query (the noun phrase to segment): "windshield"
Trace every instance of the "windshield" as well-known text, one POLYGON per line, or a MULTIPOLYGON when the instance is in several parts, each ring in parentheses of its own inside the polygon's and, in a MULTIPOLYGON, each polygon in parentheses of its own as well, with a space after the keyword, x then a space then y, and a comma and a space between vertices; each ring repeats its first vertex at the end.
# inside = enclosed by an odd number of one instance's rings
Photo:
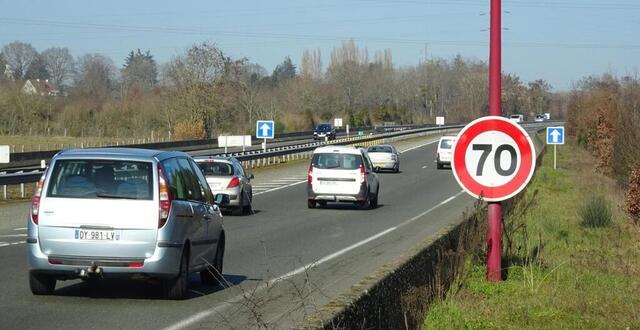
POLYGON ((199 162, 198 165, 203 172, 207 176, 233 176, 234 171, 232 165, 228 163, 224 162, 199 162))
POLYGON ((314 154, 313 158, 312 163, 315 168, 322 169, 339 169, 352 170, 360 168, 362 164, 362 159, 360 155, 352 154, 325 153, 314 154))
POLYGON ((319 131, 330 131, 331 129, 331 125, 325 124, 321 124, 323 125, 318 125, 316 130, 319 131))
POLYGON ((51 174, 47 193, 47 197, 84 198, 88 199, 97 198, 112 198, 146 200, 152 200, 153 188, 152 163, 146 162, 96 159, 96 160, 80 159, 76 160, 57 160, 51 174))
POLYGON ((389 146, 372 146, 367 149, 367 152, 372 153, 378 152, 385 153, 393 153, 393 149, 389 146))
POLYGON ((440 142, 440 148, 443 149, 451 149, 453 145, 453 139, 442 139, 440 142))
POLYGON ((511 115, 511 118, 516 119, 520 118, 520 115, 511 115))

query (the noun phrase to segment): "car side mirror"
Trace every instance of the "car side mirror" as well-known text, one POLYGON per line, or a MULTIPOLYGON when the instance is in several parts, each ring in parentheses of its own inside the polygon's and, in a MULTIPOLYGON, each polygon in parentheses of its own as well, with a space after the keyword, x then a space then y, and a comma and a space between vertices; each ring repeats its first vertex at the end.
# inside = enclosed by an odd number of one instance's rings
POLYGON ((250 174, 249 179, 254 179, 255 178, 254 174, 250 174))
POLYGON ((229 204, 230 202, 229 195, 227 194, 216 194, 214 198, 214 201, 215 205, 221 206, 225 206, 229 204))

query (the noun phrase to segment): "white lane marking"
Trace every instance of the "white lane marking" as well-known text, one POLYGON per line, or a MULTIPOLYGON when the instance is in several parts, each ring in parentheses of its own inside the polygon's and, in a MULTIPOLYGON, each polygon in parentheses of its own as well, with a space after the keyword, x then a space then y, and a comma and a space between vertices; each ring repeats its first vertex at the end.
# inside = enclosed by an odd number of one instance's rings
POLYGON ((6 238, 11 237, 25 237, 28 235, 26 234, 11 234, 7 235, 0 235, 0 237, 6 238))
POLYGON ((440 140, 436 140, 434 141, 433 141, 419 145, 405 149, 401 151, 398 152, 400 153, 405 153, 409 151, 410 151, 435 143, 436 143, 440 140))
POLYGON ((374 240, 395 230, 398 227, 392 227, 388 229, 343 249, 322 258, 314 262, 308 264, 283 275, 273 279, 269 281, 270 286, 271 285, 306 271, 319 265, 342 255, 354 249, 374 240))
POLYGON ((286 185, 271 189, 254 194, 254 196, 262 194, 269 192, 275 191, 283 189, 297 185, 307 182, 307 180, 301 180, 303 181, 296 182, 286 185))
POLYGON ((10 244, 11 243, 1 242, 0 243, 0 247, 9 246, 10 244))
MULTIPOLYGON (((341 250, 324 257, 303 267, 302 267, 258 285, 255 289, 251 290, 251 294, 256 294, 261 291, 278 282, 289 278, 337 257, 347 252, 383 236, 424 216, 439 207, 449 202, 465 192, 461 191, 450 197, 431 208, 403 222, 397 226, 388 229, 350 246, 341 250)), ((164 329, 171 330, 184 329, 214 314, 217 314, 228 306, 236 304, 245 298, 245 294, 241 293, 211 309, 205 310, 197 313, 170 326, 164 329)), ((293 185, 306 182, 305 180, 293 185)))
POLYGON ((12 229, 15 231, 23 231, 27 230, 27 227, 21 227, 23 228, 18 228, 12 229))
POLYGON ((426 169, 428 167, 425 165, 421 167, 423 168, 421 169, 426 169))

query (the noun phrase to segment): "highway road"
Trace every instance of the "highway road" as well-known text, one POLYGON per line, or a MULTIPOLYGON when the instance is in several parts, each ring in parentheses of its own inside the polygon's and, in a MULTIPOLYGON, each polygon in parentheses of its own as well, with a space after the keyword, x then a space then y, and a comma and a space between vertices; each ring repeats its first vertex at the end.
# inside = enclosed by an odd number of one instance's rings
POLYGON ((294 164, 271 173, 259 173, 266 178, 256 180, 255 214, 241 217, 225 216, 227 239, 224 272, 228 285, 224 288, 211 288, 200 285, 197 275, 191 278, 191 296, 185 301, 169 301, 159 298, 157 283, 112 281, 95 283, 76 281, 59 282, 54 296, 32 296, 28 287, 24 233, 28 204, 16 204, 0 208, 0 259, 0 320, 3 328, 95 328, 222 328, 292 328, 306 315, 314 312, 324 304, 382 266, 391 262, 419 242, 428 238, 445 226, 460 222, 464 209, 473 205, 473 200, 462 193, 450 170, 437 170, 434 161, 436 144, 427 140, 400 144, 402 165, 400 174, 387 173, 379 174, 381 180, 380 207, 374 210, 360 210, 350 205, 331 205, 326 209, 308 209, 306 205, 306 162, 294 164))

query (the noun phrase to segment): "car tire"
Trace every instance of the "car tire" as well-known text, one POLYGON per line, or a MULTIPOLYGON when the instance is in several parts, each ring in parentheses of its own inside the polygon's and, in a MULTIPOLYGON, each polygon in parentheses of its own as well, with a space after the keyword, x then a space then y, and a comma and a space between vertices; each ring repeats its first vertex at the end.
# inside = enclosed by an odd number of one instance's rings
POLYGON ((315 208, 316 204, 316 201, 314 200, 308 199, 308 208, 311 209, 315 208))
POLYGON ((326 208, 327 206, 327 201, 318 201, 317 203, 320 208, 326 208))
POLYGON ((206 285, 215 285, 224 286, 223 267, 224 254, 225 246, 225 241, 224 236, 221 236, 212 265, 207 266, 205 270, 201 271, 200 274, 201 282, 206 285))
POLYGON ((379 187, 374 197, 370 197, 369 200, 369 207, 370 209, 374 209, 378 207, 378 197, 379 187))
MULTIPOLYGON (((242 208, 242 213, 246 215, 247 214, 252 214, 252 196, 247 194, 246 196, 249 198, 246 198, 247 202, 247 205, 243 205, 242 208)), ((243 193, 243 196, 245 195, 244 191, 243 193)), ((243 202, 245 199, 243 198, 243 202)))
POLYGON ((37 274, 29 273, 29 283, 31 291, 35 295, 49 295, 53 293, 55 289, 56 280, 53 276, 44 274, 37 274))
POLYGON ((180 263, 180 269, 179 273, 176 277, 168 279, 162 281, 162 286, 163 292, 165 297, 172 300, 181 300, 185 299, 188 291, 189 263, 188 251, 185 250, 182 255, 180 263))
POLYGON ((443 169, 443 164, 439 162, 437 162, 437 169, 443 169))

